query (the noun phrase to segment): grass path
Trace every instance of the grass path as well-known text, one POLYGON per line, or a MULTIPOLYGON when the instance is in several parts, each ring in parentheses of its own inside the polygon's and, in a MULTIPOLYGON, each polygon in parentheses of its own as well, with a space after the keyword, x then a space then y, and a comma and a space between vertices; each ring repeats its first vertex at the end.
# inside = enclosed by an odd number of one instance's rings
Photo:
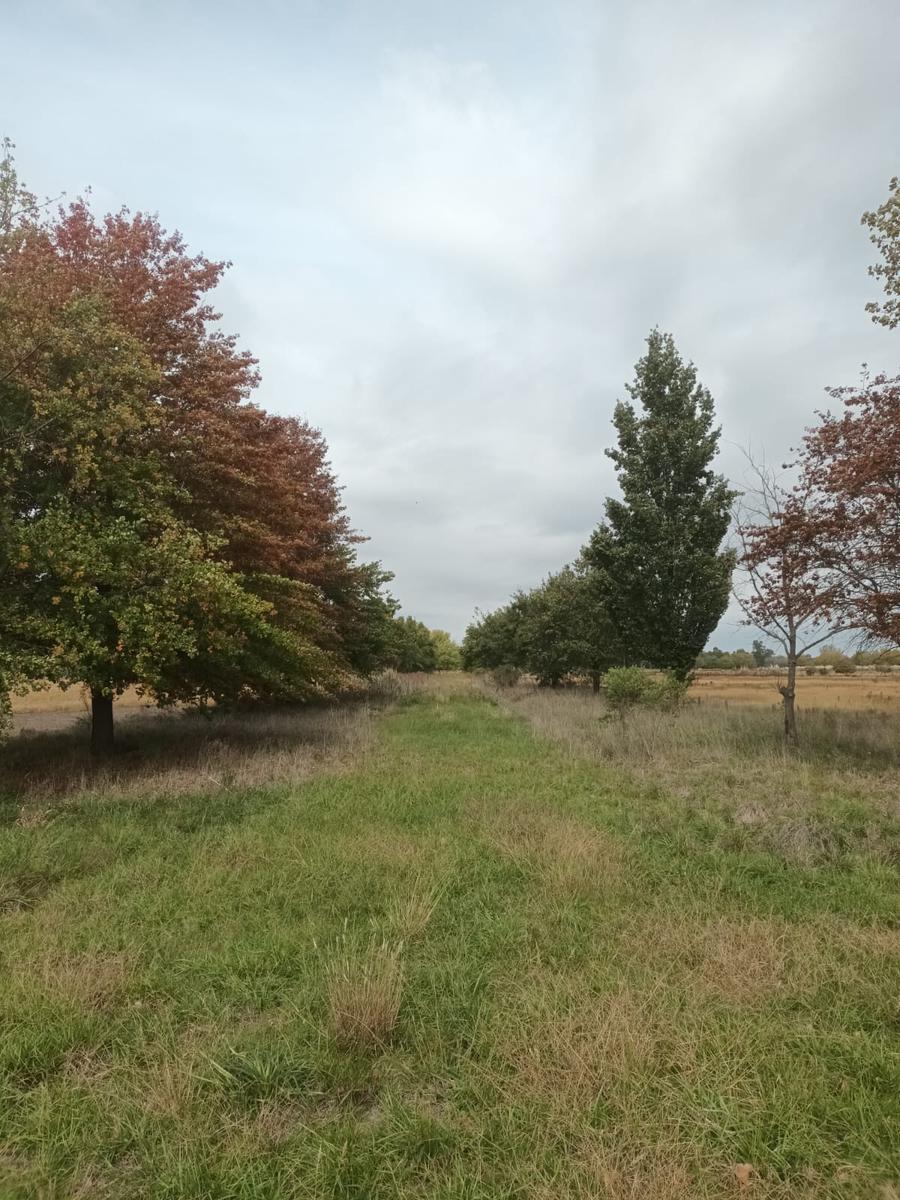
POLYGON ((664 791, 564 753, 486 699, 460 685, 421 694, 381 718, 375 744, 357 764, 297 784, 213 791, 153 802, 145 797, 61 805, 42 821, 0 828, 0 1197, 164 1197, 210 1200, 416 1197, 475 1198, 896 1197, 900 1177, 900 885, 894 866, 865 856, 802 868, 723 833, 715 810, 672 803, 664 791))

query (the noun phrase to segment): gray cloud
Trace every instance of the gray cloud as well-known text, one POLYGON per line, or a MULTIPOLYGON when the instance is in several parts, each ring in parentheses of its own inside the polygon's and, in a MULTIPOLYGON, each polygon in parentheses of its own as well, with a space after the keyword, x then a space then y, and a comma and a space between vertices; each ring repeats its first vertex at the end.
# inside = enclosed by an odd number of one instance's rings
MULTIPOLYGON (((24 174, 42 192, 93 184, 98 204, 154 208, 200 250, 235 261, 220 298, 225 320, 262 359, 262 403, 323 427, 354 523, 371 537, 368 550, 396 572, 396 590, 408 612, 460 634, 474 607, 490 608, 577 554, 615 481, 603 450, 611 438, 610 418, 650 326, 669 328, 715 394, 723 427, 722 468, 740 476, 740 447, 752 443, 776 461, 796 442, 828 384, 854 380, 862 360, 894 370, 897 339, 867 322, 870 249, 858 215, 884 198, 900 143, 892 55, 900 30, 900 8, 891 0, 670 4, 654 0, 628 6, 577 1, 441 5, 398 0, 175 4, 174 0, 58 0, 39 7, 15 0, 5 8, 6 66, 0 89, 24 174)), ((747 640, 731 613, 715 636, 724 645, 747 640)))

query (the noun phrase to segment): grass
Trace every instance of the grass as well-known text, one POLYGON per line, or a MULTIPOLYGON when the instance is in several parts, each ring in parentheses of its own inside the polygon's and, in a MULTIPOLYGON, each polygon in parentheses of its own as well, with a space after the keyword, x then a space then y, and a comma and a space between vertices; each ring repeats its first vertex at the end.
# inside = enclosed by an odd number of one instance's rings
POLYGON ((900 891, 896 807, 900 721, 855 726, 856 715, 807 718, 805 756, 785 760, 770 713, 703 710, 610 723, 590 698, 517 689, 499 699, 451 677, 378 714, 363 708, 215 727, 147 725, 151 744, 98 775, 87 775, 70 741, 29 739, 7 751, 0 773, 8 818, 0 830, 0 1189, 2 1200, 143 1197, 227 1200, 418 1198, 481 1200, 896 1197, 900 1171, 900 891))

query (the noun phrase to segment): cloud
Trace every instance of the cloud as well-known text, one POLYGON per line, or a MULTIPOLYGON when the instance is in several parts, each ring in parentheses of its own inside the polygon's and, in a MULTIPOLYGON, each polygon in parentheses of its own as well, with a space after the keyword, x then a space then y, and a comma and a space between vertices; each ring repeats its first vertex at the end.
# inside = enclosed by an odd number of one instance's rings
MULTIPOLYGON (((101 203, 158 209, 165 223, 181 227, 191 245, 235 262, 220 295, 224 319, 261 358, 263 404, 307 417, 325 431, 354 524, 370 535, 369 551, 396 572, 396 591, 408 612, 460 634, 475 607, 490 608, 575 556, 616 484, 608 458, 612 411, 653 324, 670 330, 715 396, 723 428, 722 467, 731 476, 743 470, 739 447, 751 442, 777 462, 798 439, 828 385, 855 379, 862 359, 889 370, 896 361, 896 338, 866 319, 871 252, 858 214, 881 201, 897 165, 895 86, 886 51, 900 36, 900 8, 892 0, 723 3, 600 5, 587 0, 437 6, 405 0, 258 3, 131 3, 127 28, 104 0, 12 7, 2 94, 28 182, 48 194, 94 182, 101 203)), ((730 615, 714 637, 725 646, 748 640, 730 615)))

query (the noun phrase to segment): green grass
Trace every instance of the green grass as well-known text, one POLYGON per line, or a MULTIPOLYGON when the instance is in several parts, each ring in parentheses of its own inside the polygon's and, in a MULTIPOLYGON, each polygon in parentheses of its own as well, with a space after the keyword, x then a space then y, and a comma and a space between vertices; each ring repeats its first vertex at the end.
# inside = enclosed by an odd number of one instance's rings
MULTIPOLYGON (((161 1197, 200 1200, 403 1197, 465 1198, 892 1197, 900 1176, 900 900, 893 819, 880 798, 870 806, 849 767, 846 795, 832 773, 814 815, 847 833, 835 852, 794 854, 792 844, 736 819, 708 768, 694 789, 535 735, 527 721, 462 685, 426 691, 374 720, 374 736, 346 759, 324 754, 317 772, 271 784, 204 780, 177 795, 162 773, 117 796, 83 787, 42 807, 32 792, 22 814, 9 796, 0 842, 0 1197, 161 1197)), ((241 777, 265 779, 264 762, 241 777)))

